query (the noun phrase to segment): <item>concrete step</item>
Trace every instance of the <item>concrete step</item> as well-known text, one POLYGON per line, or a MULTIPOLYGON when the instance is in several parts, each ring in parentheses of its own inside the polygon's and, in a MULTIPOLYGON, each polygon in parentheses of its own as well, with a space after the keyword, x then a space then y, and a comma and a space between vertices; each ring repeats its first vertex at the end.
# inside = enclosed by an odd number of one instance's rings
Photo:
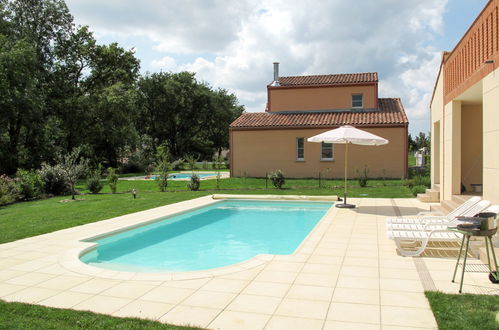
POLYGON ((421 202, 425 203, 429 203, 433 201, 432 200, 430 196, 428 194, 424 193, 420 193, 418 194, 417 195, 417 199, 421 202))
POLYGON ((465 202, 470 198, 473 196, 467 195, 452 195, 452 201, 457 203, 459 205, 465 202))
POLYGON ((439 190, 433 189, 426 189, 426 195, 430 196, 431 202, 439 202, 440 200, 440 194, 439 190))
MULTIPOLYGON (((483 263, 487 265, 487 252, 485 246, 483 246, 483 239, 481 245, 482 245, 479 249, 479 258, 483 263)), ((496 257, 497 259, 499 256, 499 247, 495 247, 494 249, 496 257)), ((494 269, 494 263, 493 258, 491 253, 491 260, 492 266, 494 269)), ((499 260, 496 261, 499 262, 499 260)), ((490 253, 490 250, 489 251, 490 253)))

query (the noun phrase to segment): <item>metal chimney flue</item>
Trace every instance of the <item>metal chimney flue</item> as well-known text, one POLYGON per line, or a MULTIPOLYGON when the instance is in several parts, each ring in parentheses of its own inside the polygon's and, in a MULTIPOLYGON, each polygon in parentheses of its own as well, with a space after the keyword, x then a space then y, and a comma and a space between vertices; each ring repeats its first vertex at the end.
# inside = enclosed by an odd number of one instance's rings
POLYGON ((280 85, 279 80, 279 62, 274 62, 273 65, 274 73, 274 77, 272 85, 274 86, 278 86, 280 85))

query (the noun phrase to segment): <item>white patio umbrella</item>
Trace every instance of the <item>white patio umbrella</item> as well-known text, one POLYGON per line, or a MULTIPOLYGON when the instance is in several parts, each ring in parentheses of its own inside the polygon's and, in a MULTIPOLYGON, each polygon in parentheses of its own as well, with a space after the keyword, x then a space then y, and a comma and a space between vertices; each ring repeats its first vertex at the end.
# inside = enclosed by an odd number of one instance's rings
POLYGON ((375 146, 387 144, 388 140, 365 131, 361 130, 349 125, 345 125, 309 138, 306 140, 309 142, 341 144, 345 144, 345 176, 344 204, 336 204, 336 207, 345 208, 353 208, 356 206, 352 204, 347 204, 347 177, 348 155, 348 144, 353 144, 371 146, 375 146))

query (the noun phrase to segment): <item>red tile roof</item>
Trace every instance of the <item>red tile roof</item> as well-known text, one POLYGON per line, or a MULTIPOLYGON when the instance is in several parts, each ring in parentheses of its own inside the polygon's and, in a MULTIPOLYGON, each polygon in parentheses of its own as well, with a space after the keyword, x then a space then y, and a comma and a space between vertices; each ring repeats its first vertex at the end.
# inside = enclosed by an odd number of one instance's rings
POLYGON ((326 127, 334 127, 343 125, 364 126, 400 126, 408 124, 408 119, 406 115, 402 104, 399 98, 382 98, 378 100, 379 102, 379 110, 344 110, 318 111, 282 112, 270 112, 244 113, 229 125, 231 129, 257 128, 303 128, 326 127))
POLYGON ((378 77, 377 72, 372 72, 368 73, 339 74, 321 75, 297 76, 279 77, 280 86, 274 86, 277 87, 305 86, 318 85, 346 85, 353 84, 376 83, 378 82, 378 77))

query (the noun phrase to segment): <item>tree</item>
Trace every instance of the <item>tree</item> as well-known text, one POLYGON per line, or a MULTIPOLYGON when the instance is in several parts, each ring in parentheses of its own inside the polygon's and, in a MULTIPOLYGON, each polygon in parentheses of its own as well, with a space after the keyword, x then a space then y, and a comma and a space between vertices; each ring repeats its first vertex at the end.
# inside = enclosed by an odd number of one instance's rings
POLYGON ((70 185, 72 197, 73 201, 75 198, 75 185, 77 181, 80 177, 84 175, 88 168, 88 159, 81 159, 80 156, 81 148, 75 148, 72 152, 68 154, 61 158, 60 165, 62 170, 66 177, 66 178, 70 185))
POLYGON ((162 145, 157 148, 157 160, 155 166, 157 173, 156 180, 161 192, 164 192, 168 184, 168 173, 171 167, 168 152, 166 146, 162 145))

